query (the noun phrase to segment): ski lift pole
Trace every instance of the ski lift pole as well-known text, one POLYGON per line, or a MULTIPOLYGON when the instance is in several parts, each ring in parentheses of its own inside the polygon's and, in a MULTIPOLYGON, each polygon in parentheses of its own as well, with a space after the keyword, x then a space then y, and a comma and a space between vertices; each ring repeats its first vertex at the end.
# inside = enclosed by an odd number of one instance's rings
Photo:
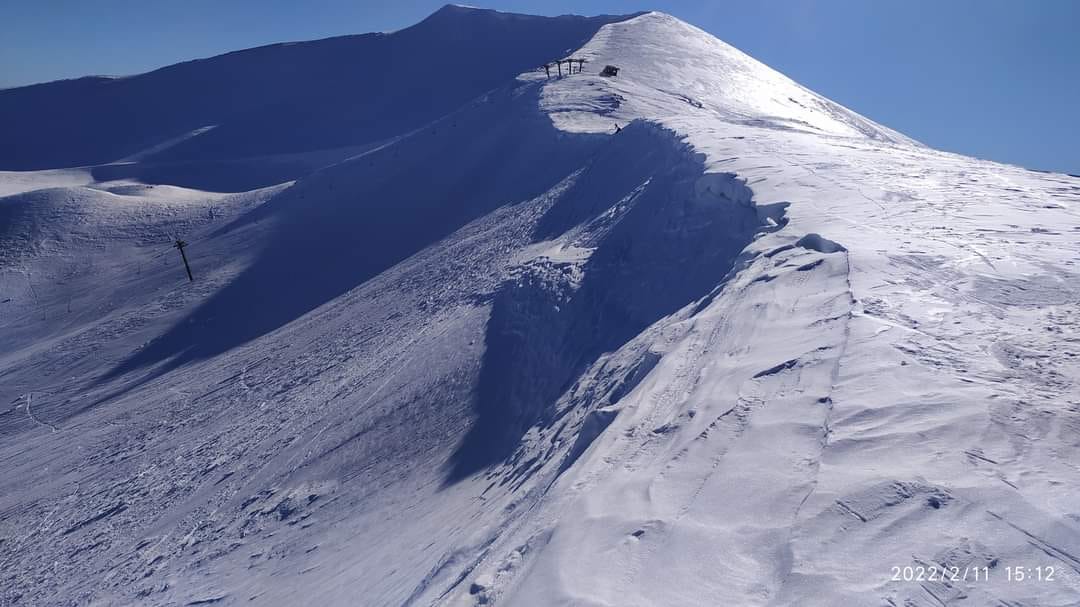
POLYGON ((193 276, 183 248, 187 246, 186 242, 178 238, 173 246, 178 249, 182 257, 183 262, 185 266, 186 271, 189 278, 189 281, 193 282, 193 276))

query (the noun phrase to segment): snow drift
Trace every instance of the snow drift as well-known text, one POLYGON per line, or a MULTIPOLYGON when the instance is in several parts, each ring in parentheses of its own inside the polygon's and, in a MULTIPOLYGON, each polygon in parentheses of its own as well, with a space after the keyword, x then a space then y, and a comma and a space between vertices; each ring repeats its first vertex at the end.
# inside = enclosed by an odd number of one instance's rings
MULTIPOLYGON (((1074 248, 1080 229, 1080 181, 934 151, 813 93, 703 32, 668 15, 542 19, 450 6, 401 33, 256 49, 113 82, 80 81, 0 92, 25 137, 49 132, 21 103, 54 89, 127 90, 136 106, 201 69, 229 76, 241 65, 249 75, 220 82, 229 99, 274 86, 286 70, 311 85, 282 106, 213 116, 180 110, 114 126, 115 137, 65 150, 51 134, 3 167, 54 170, 0 172, 0 603, 16 605, 121 604, 603 605, 1074 604, 1080 595, 1080 531, 1076 500, 1079 292, 1074 248), (500 49, 488 70, 456 68, 426 83, 403 75, 425 56, 452 63, 490 44, 500 49), (337 77, 361 62, 403 62, 355 89, 337 77), (583 73, 548 80, 537 64, 569 55, 588 59, 583 73), (1024 584, 1008 580, 1011 567, 1050 567, 1053 579, 1024 584), (170 241, 187 240, 196 282, 188 284, 170 241), (598 76, 606 63, 622 67, 615 79, 598 76)), ((75 112, 72 134, 99 128, 75 112)))

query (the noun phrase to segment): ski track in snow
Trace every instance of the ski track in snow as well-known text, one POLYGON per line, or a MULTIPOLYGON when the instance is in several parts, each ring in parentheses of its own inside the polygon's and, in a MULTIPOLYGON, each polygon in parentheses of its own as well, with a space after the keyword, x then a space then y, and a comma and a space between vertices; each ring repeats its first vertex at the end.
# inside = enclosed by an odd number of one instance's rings
POLYGON ((25 399, 25 405, 27 416, 38 425, 50 428, 52 432, 56 432, 60 429, 53 424, 41 420, 35 416, 31 410, 32 397, 33 393, 27 393, 24 395, 25 399))
MULTIPOLYGON (((0 408, 0 605, 621 605, 1074 605, 1080 598, 1080 513, 1076 509, 1080 420, 1080 178, 1030 171, 932 150, 818 96, 694 27, 657 12, 606 25, 573 56, 588 59, 586 73, 551 79, 534 70, 423 127, 394 137, 299 180, 251 192, 224 194, 124 180, 97 183, 88 168, 0 174, 0 408), (168 347, 188 331, 211 337, 218 313, 239 321, 275 300, 297 297, 289 285, 340 272, 375 259, 385 262, 375 271, 216 351, 168 347), (362 240, 336 243, 282 275, 270 290, 230 292, 271 259, 273 247, 320 244, 297 233, 372 222, 394 235, 376 246, 413 246, 395 258, 362 240), (896 580, 893 567, 987 567, 989 580, 896 580), (1005 567, 1055 567, 1053 582, 1009 583, 1005 567), (170 240, 187 239, 197 282, 188 285, 170 240), (606 63, 622 68, 616 79, 596 75, 606 63)), ((185 136, 145 146, 160 150, 185 136)))

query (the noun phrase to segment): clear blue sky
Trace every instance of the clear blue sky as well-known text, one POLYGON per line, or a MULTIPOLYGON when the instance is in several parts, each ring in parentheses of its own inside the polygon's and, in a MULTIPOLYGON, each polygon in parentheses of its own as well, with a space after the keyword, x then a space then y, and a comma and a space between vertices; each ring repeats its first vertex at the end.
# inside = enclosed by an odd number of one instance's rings
MULTIPOLYGON (((935 147, 1036 168, 1080 173, 1080 0, 575 0, 471 0, 480 6, 535 15, 617 13, 656 9, 671 13, 720 37, 812 89, 878 121, 935 147)), ((0 87, 92 74, 132 74, 183 60, 274 42, 397 29, 414 23, 441 6, 445 0, 3 0, 0 4, 0 87)))

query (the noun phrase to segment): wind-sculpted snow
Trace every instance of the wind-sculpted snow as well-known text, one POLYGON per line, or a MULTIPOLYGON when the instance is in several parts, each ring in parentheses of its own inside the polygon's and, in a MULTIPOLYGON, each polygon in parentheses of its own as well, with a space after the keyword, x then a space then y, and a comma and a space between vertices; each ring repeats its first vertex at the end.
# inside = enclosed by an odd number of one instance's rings
POLYGON ((535 108, 536 84, 502 88, 395 145, 381 148, 324 169, 291 187, 260 207, 219 229, 222 234, 262 221, 274 226, 254 260, 239 276, 164 334, 110 372, 111 376, 168 361, 167 368, 220 354, 278 328, 363 283, 441 239, 463 225, 504 205, 526 201, 546 191, 580 167, 599 142, 595 135, 560 135, 535 108), (250 306, 253 296, 261 301, 257 309, 250 306), (312 260, 318 260, 318 271, 311 271, 312 260))
MULTIPOLYGON (((589 58, 584 73, 549 79, 533 69, 411 132, 341 155, 307 156, 302 179, 231 196, 162 185, 141 156, 110 169, 1 173, 0 278, 0 605, 620 605, 1074 605, 1080 598, 1080 527, 1077 510, 1080 329, 1080 180, 933 151, 818 96, 693 27, 652 12, 603 26, 582 48, 556 53, 589 58), (1008 581, 1010 567, 1053 568, 1052 580, 1008 581), (189 284, 171 239, 184 237, 196 280, 189 284), (615 79, 597 75, 609 63, 622 68, 615 79)), ((457 6, 454 19, 492 18, 457 6)))
POLYGON ((634 124, 597 154, 539 223, 545 233, 554 225, 577 227, 566 219, 566 212, 593 212, 576 237, 559 246, 587 253, 571 260, 543 255, 517 268, 495 296, 486 336, 486 353, 478 384, 477 420, 455 457, 455 480, 497 463, 513 453, 526 430, 552 425, 558 420, 552 408, 562 393, 604 353, 614 351, 650 325, 704 295, 721 283, 734 261, 762 224, 749 202, 749 191, 738 183, 733 197, 722 191, 695 191, 695 181, 701 177, 702 167, 685 147, 672 143, 671 136, 644 124, 634 124), (624 185, 613 189, 613 181, 624 185))
POLYGON ((618 78, 567 78, 545 89, 544 103, 557 126, 579 132, 612 132, 612 123, 643 115, 673 129, 704 157, 705 170, 736 174, 750 186, 758 207, 787 202, 782 228, 747 247, 736 276, 696 308, 681 332, 675 319, 657 324, 649 349, 665 351, 659 364, 620 405, 591 447, 548 493, 538 511, 476 568, 484 588, 464 603, 669 605, 873 603, 927 605, 960 600, 1068 604, 1080 596, 1074 558, 1080 535, 1068 497, 1079 479, 1065 462, 1076 456, 1075 442, 1065 438, 1074 426, 1078 376, 1074 341, 1058 337, 1076 333, 1075 257, 1070 251, 1079 229, 1080 181, 925 150, 848 112, 809 112, 793 121, 808 106, 758 65, 668 17, 654 14, 606 27, 586 47, 595 63, 620 65, 618 78), (1055 567, 1058 581, 1016 586, 1004 568, 1055 567), (904 581, 906 567, 958 568, 957 579, 904 581), (705 80, 728 64, 759 72, 748 86, 738 77, 705 80), (1029 297, 1030 274, 1039 275, 1037 297, 1029 297), (752 103, 757 120, 738 115, 752 103), (975 566, 991 579, 971 580, 975 566))

